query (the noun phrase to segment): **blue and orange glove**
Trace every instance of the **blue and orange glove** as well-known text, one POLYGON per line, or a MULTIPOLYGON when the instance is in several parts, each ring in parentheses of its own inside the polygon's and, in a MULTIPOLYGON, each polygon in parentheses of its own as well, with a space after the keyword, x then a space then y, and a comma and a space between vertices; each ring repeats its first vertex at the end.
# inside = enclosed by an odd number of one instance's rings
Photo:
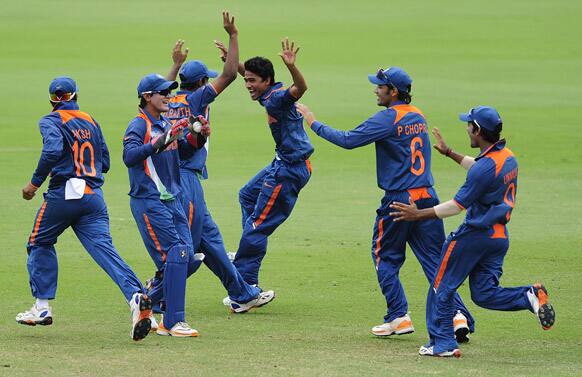
POLYGON ((190 116, 188 119, 188 130, 190 131, 186 137, 187 141, 195 148, 199 149, 203 147, 211 133, 211 129, 208 121, 201 115, 197 116, 190 116))
POLYGON ((174 141, 183 135, 183 131, 188 127, 188 122, 185 118, 181 120, 176 122, 172 127, 162 134, 152 139, 151 143, 154 149, 154 153, 159 153, 163 151, 169 145, 174 141))

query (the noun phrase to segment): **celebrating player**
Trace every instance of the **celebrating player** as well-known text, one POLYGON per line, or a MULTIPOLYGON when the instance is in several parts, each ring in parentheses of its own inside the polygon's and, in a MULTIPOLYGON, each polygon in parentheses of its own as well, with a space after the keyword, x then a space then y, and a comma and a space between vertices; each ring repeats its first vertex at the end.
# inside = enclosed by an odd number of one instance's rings
POLYGON ((130 206, 144 243, 158 270, 158 277, 161 281, 165 306, 163 319, 157 330, 157 334, 179 337, 194 337, 198 335, 197 330, 191 328, 185 320, 185 299, 186 277, 197 269, 201 262, 194 254, 187 218, 182 207, 180 197, 179 148, 189 150, 201 147, 206 141, 202 134, 190 133, 186 139, 179 138, 188 124, 187 120, 178 122, 173 125, 161 114, 169 109, 169 93, 178 86, 178 82, 165 80, 161 75, 151 74, 146 76, 140 81, 137 90, 140 99, 139 114, 129 123, 123 142, 123 160, 128 168, 130 183, 130 206))
MULTIPOLYGON (((275 296, 273 291, 261 292, 259 288, 247 284, 228 258, 223 239, 218 228, 206 206, 203 189, 200 181, 207 178, 206 160, 208 155, 208 139, 203 147, 188 153, 181 153, 180 173, 182 192, 182 205, 187 212, 194 250, 199 250, 205 255, 204 262, 221 281, 229 295, 228 303, 232 311, 236 313, 246 312, 252 308, 262 306, 273 300, 275 296)), ((229 49, 224 55, 224 66, 221 74, 208 69, 204 63, 198 60, 186 62, 179 72, 181 90, 170 101, 167 116, 173 123, 194 116, 202 115, 209 120, 210 105, 236 78, 239 63, 238 44, 238 31, 232 18, 228 12, 223 12, 223 25, 229 36, 229 49), (209 84, 209 78, 217 78, 209 84)), ((166 79, 173 80, 188 55, 188 49, 182 51, 183 41, 179 40, 176 44, 173 53, 174 64, 166 79)), ((152 286, 157 285, 157 279, 153 279, 152 286)))
POLYGON ((137 341, 146 337, 150 329, 151 300, 142 294, 143 288, 139 280, 131 269, 123 260, 113 246, 109 228, 109 219, 101 188, 104 182, 103 174, 109 170, 110 164, 109 153, 100 127, 90 115, 79 110, 77 84, 70 77, 57 77, 49 85, 49 97, 54 110, 40 120, 39 125, 43 141, 42 153, 31 181, 22 189, 23 199, 31 200, 48 175, 51 175, 48 191, 44 195, 44 201, 36 216, 33 229, 28 242, 28 267, 32 294, 37 300, 30 310, 17 314, 16 322, 27 325, 51 325, 53 321, 52 313, 48 301, 54 299, 57 287, 58 265, 54 244, 66 228, 71 227, 89 254, 120 288, 130 306, 132 314, 132 338, 137 341))
MULTIPOLYGON (((378 106, 386 107, 349 132, 336 130, 316 120, 314 115, 306 105, 297 104, 297 108, 313 131, 319 136, 343 148, 352 149, 375 142, 378 186, 385 191, 375 222, 372 244, 372 257, 381 289, 387 303, 387 313, 382 324, 372 328, 372 333, 377 336, 401 335, 414 332, 414 328, 408 312, 408 304, 399 277, 399 271, 405 260, 405 248, 408 243, 419 261, 428 280, 432 281, 436 273, 441 247, 445 239, 443 221, 439 219, 402 223, 394 222, 389 213, 389 205, 395 201, 413 201, 421 208, 431 207, 439 203, 433 182, 430 166, 431 152, 426 119, 420 110, 410 104, 411 78, 402 68, 393 67, 368 76, 370 82, 377 85, 375 92, 378 106)), ((459 296, 454 295, 454 307, 458 312, 454 316, 456 334, 460 341, 468 341, 468 333, 473 331, 473 320, 459 296)))
POLYGON ((245 85, 253 101, 258 101, 266 110, 270 129, 276 144, 274 160, 249 181, 239 192, 239 200, 241 205, 243 231, 234 263, 246 282, 255 285, 259 283, 259 271, 262 260, 266 254, 268 237, 289 217, 301 190, 307 183, 311 175, 311 165, 308 159, 314 150, 308 137, 302 126, 302 117, 295 108, 295 102, 300 99, 307 89, 306 83, 295 63, 299 48, 286 39, 282 41, 282 52, 279 54, 292 76, 293 84, 286 90, 281 82, 275 82, 274 68, 270 60, 260 57, 255 57, 248 60, 243 65, 239 65, 239 73, 244 76, 245 85))
POLYGON ((518 164, 512 152, 505 147, 506 141, 500 138, 502 119, 493 107, 479 106, 460 116, 460 120, 467 122, 467 130, 471 147, 480 149, 479 156, 473 158, 456 153, 449 148, 436 128, 432 131, 438 142, 435 147, 440 153, 452 159, 468 170, 466 181, 452 200, 435 206, 421 208, 411 201, 409 205, 398 201, 391 205, 394 221, 419 221, 455 216, 465 209, 467 213, 463 223, 445 242, 439 268, 428 293, 427 306, 427 326, 429 334, 429 344, 420 348, 419 354, 425 356, 461 356, 453 332, 453 322, 449 320, 454 312, 453 297, 459 286, 469 277, 471 296, 476 304, 487 309, 507 311, 530 310, 536 315, 544 330, 551 329, 555 320, 555 311, 549 302, 546 288, 539 283, 529 286, 506 288, 499 286, 503 261, 509 246, 509 241, 506 227, 515 204, 517 188, 518 164))

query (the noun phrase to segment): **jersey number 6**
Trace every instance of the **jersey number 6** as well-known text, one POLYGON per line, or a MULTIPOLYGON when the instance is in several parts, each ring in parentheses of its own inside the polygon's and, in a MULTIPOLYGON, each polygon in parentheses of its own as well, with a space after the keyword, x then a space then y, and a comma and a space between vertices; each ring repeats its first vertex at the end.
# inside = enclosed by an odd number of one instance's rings
POLYGON ((413 138, 410 145, 411 153, 411 171, 414 175, 419 176, 424 172, 425 168, 425 161, 421 150, 416 148, 417 143, 419 144, 419 148, 423 148, 423 142, 421 137, 417 137, 413 138), (418 158, 420 166, 417 168, 414 166, 418 158))
POLYGON ((73 145, 74 162, 76 167, 76 176, 83 176, 81 175, 92 177, 96 176, 96 170, 94 164, 94 150, 92 144, 88 141, 83 142, 79 148, 79 142, 75 141, 73 145), (85 156, 87 148, 89 151, 89 169, 87 169, 85 162, 85 156))

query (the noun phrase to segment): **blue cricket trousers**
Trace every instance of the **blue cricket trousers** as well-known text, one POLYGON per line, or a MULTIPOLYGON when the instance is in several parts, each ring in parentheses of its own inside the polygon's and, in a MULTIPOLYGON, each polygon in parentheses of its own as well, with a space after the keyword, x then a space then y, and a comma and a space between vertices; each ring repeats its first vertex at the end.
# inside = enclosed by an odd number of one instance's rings
POLYGON ((188 274, 188 270, 194 268, 195 263, 191 237, 186 216, 184 212, 179 199, 165 201, 149 198, 131 198, 130 203, 131 210, 146 248, 158 270, 158 276, 162 276, 162 289, 157 296, 152 294, 151 300, 157 304, 162 297, 165 301, 164 320, 164 326, 170 330, 176 322, 185 322, 185 305, 186 281, 188 274))
MULTIPOLYGON (((430 339, 429 345, 433 345, 435 354, 459 348, 454 336, 453 324, 452 320, 455 308, 454 298, 458 288, 468 276, 472 300, 478 305, 487 309, 507 311, 526 310, 532 310, 526 295, 531 286, 504 288, 499 285, 499 280, 502 274, 503 260, 510 244, 507 236, 501 237, 493 236, 493 231, 489 229, 477 229, 463 224, 458 230, 449 236, 443 246, 443 253, 440 259, 438 271, 428 292, 427 305, 427 327, 430 339)), ((505 229, 504 235, 508 234, 505 229)))
MULTIPOLYGON (((419 262, 429 283, 433 281, 441 255, 441 249, 445 239, 444 227, 442 219, 433 219, 411 222, 394 222, 389 214, 392 210, 388 206, 396 201, 406 203, 412 198, 419 209, 430 208, 440 203, 435 190, 431 187, 412 189, 405 191, 391 191, 386 193, 377 212, 372 243, 372 258, 376 269, 378 281, 387 303, 387 313, 384 319, 386 323, 403 316, 408 312, 408 304, 404 290, 399 278, 399 271, 405 260, 406 243, 408 243, 419 262)), ((467 317, 470 331, 474 331, 474 320, 458 294, 453 295, 453 309, 459 310, 467 317)), ((450 320, 452 321, 454 314, 451 314, 450 320)))
POLYGON ((37 213, 32 231, 27 245, 28 255, 27 263, 30 279, 32 294, 35 298, 46 299, 54 299, 56 294, 58 275, 58 264, 56 252, 54 245, 59 237, 68 227, 72 228, 80 242, 91 256, 119 287, 128 302, 135 292, 143 292, 143 288, 138 278, 120 256, 113 245, 110 234, 108 213, 101 189, 96 189, 90 194, 86 194, 80 199, 69 200, 54 198, 49 195, 45 194, 45 200, 37 213))
POLYGON ((246 184, 239 192, 239 200, 241 205, 243 230, 234 264, 248 284, 258 285, 259 270, 267 249, 268 238, 290 215, 298 197, 299 193, 309 180, 311 175, 311 165, 309 160, 301 161, 291 164, 275 159, 272 163, 263 169, 246 184))
POLYGON ((221 281, 231 299, 240 303, 249 302, 258 296, 260 289, 246 283, 241 275, 228 258, 223 238, 206 205, 203 188, 197 173, 188 169, 181 169, 180 173, 182 193, 182 205, 186 212, 193 242, 193 248, 195 252, 199 250, 205 255, 203 262, 221 281))

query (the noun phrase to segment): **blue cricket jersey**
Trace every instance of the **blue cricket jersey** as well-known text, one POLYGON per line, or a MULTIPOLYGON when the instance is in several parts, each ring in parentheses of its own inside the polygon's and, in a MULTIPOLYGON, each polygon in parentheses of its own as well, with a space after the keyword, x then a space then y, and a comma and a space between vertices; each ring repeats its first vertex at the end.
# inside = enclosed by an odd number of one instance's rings
POLYGON ((39 126, 43 141, 43 147, 37 167, 30 182, 39 188, 50 174, 50 179, 47 197, 58 198, 64 198, 66 181, 71 178, 80 178, 86 181, 89 188, 96 189, 102 186, 104 181, 103 174, 109 170, 110 164, 109 153, 101 130, 97 122, 88 114, 79 110, 78 104, 74 101, 58 103, 52 112, 39 120, 39 126))
MULTIPOLYGON (((182 119, 187 118, 191 115, 197 116, 202 114, 210 123, 210 111, 209 104, 213 102, 218 95, 216 90, 210 83, 191 92, 187 91, 178 91, 176 96, 172 97, 169 104, 170 110, 164 115, 173 123, 182 119)), ((200 173, 205 180, 208 177, 206 165, 206 160, 208 155, 209 143, 208 138, 203 148, 192 150, 180 150, 180 158, 181 156, 180 168, 187 169, 200 173)))
POLYGON ((182 141, 175 140, 163 151, 156 154, 150 141, 171 127, 170 121, 163 116, 156 120, 142 108, 140 114, 130 121, 123 140, 123 160, 128 169, 130 184, 130 190, 129 195, 135 198, 155 198, 163 200, 173 200, 180 192, 180 177, 179 168, 180 160, 178 152, 179 145, 182 141))
POLYGON ((282 88, 283 83, 277 82, 264 93, 259 100, 260 104, 265 107, 267 113, 268 123, 274 140, 276 145, 275 151, 278 158, 287 163, 292 163, 307 160, 313 152, 314 149, 303 126, 303 118, 300 113, 296 110, 295 105, 296 99, 289 93, 289 89, 282 88))
POLYGON ((380 188, 387 191, 401 191, 414 188, 431 187, 434 182, 431 170, 431 147, 428 132, 428 127, 425 117, 419 109, 411 105, 401 102, 397 102, 393 105, 378 112, 352 130, 348 131, 336 130, 316 120, 311 126, 312 130, 319 136, 343 148, 351 149, 367 145, 375 141, 376 153, 377 183, 380 188))
MULTIPOLYGON (((505 140, 500 140, 484 151, 475 159, 475 164, 469 169, 465 183, 459 190, 454 199, 458 205, 467 210, 464 224, 477 228, 484 229, 490 228, 496 225, 504 225, 509 222, 512 210, 515 204, 517 185, 518 166, 517 161, 513 154, 505 145, 505 140)), ((501 236, 502 228, 495 232, 501 236)))

